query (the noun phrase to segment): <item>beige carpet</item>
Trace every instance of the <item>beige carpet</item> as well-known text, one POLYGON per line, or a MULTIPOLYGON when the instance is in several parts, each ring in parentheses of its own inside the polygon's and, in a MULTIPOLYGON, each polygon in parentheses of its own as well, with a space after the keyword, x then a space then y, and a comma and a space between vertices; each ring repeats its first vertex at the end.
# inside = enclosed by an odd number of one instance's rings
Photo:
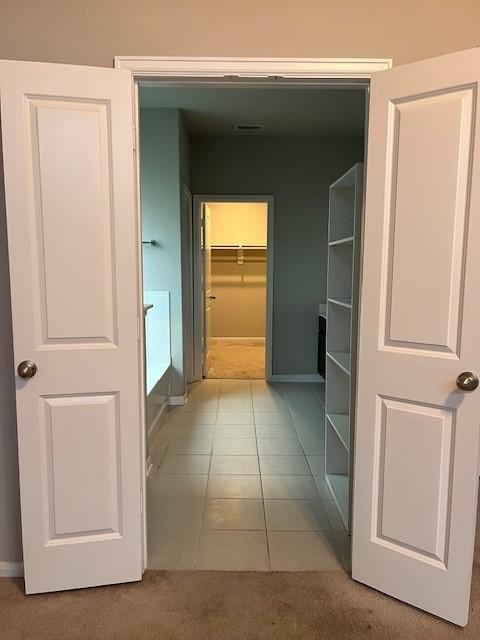
POLYGON ((346 640, 478 640, 480 636, 480 547, 478 529, 472 588, 470 624, 463 630, 352 581, 346 573, 340 572, 174 572, 148 571, 142 582, 138 583, 26 597, 23 592, 23 581, 15 579, 0 578, 0 639, 5 640, 346 640))
POLYGON ((217 341, 213 338, 211 346, 209 358, 209 366, 207 378, 228 379, 265 379, 265 344, 254 342, 238 341, 217 341))
POLYGON ((25 597, 21 580, 0 579, 0 637, 4 640, 271 640, 449 640, 453 639, 476 640, 480 637, 480 594, 478 565, 473 586, 471 620, 469 626, 463 631, 451 625, 353 582, 342 572, 275 573, 227 572, 147 572, 142 583, 25 597))

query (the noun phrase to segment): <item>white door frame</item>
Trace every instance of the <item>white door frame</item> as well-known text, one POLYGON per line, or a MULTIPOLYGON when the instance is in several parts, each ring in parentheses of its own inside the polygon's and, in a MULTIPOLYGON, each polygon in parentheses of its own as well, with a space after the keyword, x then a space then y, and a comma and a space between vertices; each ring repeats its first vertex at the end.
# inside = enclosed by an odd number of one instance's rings
POLYGON ((194 284, 194 273, 195 265, 194 261, 193 196, 189 188, 185 185, 181 185, 182 193, 181 213, 182 217, 182 257, 183 267, 182 271, 183 301, 183 319, 184 325, 183 329, 184 349, 184 373, 186 385, 188 385, 195 381, 195 345, 194 324, 193 320, 194 314, 194 303, 195 297, 193 288, 194 284))
MULTIPOLYGON (((374 73, 387 70, 393 66, 392 59, 356 58, 257 58, 231 57, 173 57, 151 56, 114 56, 114 68, 129 70, 131 75, 132 89, 133 119, 132 125, 136 149, 136 185, 140 183, 139 142, 139 115, 138 84, 147 81, 163 85, 200 83, 205 84, 219 83, 223 86, 244 84, 249 87, 284 84, 293 85, 368 86, 370 79, 374 73)), ((140 190, 139 189, 135 214, 141 229, 141 216, 140 190)), ((147 564, 146 539, 146 510, 144 507, 144 568, 147 564)))
POLYGON ((240 78, 255 79, 269 79, 275 81, 286 79, 306 80, 349 81, 368 81, 374 73, 392 68, 392 59, 364 58, 301 58, 227 57, 115 56, 114 67, 130 70, 133 80, 175 80, 180 81, 185 79, 210 80, 214 79, 233 83, 240 78))
POLYGON ((204 328, 202 320, 203 316, 202 309, 203 301, 202 280, 201 276, 202 270, 201 239, 201 208, 204 203, 216 202, 229 203, 254 203, 259 202, 267 204, 267 251, 266 296, 266 322, 265 345, 265 377, 267 381, 271 381, 273 364, 273 291, 274 269, 274 195, 220 195, 196 194, 193 198, 194 205, 193 209, 194 219, 193 224, 194 286, 193 327, 195 350, 195 379, 202 379, 202 340, 204 328))

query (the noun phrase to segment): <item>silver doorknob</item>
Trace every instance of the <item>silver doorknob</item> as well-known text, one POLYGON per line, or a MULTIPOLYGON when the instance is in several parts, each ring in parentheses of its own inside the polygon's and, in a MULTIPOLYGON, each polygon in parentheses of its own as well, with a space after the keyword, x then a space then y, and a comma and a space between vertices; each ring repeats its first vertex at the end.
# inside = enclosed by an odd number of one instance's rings
POLYGON ((18 375, 23 378, 32 378, 36 373, 38 369, 36 363, 30 360, 25 360, 20 363, 17 368, 18 375))
POLYGON ((479 383, 479 379, 474 373, 470 372, 463 372, 457 377, 456 384, 458 388, 463 391, 473 391, 478 387, 479 383))

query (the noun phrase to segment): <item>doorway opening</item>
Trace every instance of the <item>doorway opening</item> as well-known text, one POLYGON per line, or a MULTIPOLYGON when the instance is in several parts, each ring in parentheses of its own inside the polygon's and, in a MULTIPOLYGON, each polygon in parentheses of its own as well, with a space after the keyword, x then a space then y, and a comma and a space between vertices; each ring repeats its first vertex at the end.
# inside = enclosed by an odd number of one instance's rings
POLYGON ((144 240, 157 239, 158 245, 144 249, 144 281, 151 277, 169 292, 171 366, 166 378, 174 397, 182 397, 181 375, 189 382, 183 406, 167 407, 149 430, 149 473, 147 484, 148 562, 150 568, 269 570, 347 569, 349 565, 351 455, 348 433, 354 422, 350 398, 355 378, 355 341, 349 337, 356 329, 356 281, 352 276, 358 244, 352 219, 360 211, 362 184, 357 184, 357 209, 348 209, 353 202, 351 183, 337 185, 338 207, 329 187, 364 160, 365 87, 273 86, 164 86, 145 83, 139 89, 142 207, 144 240), (331 353, 322 352, 318 326, 328 309, 338 321, 335 335, 326 337, 331 353), (262 127, 238 128, 238 123, 261 123, 262 127), (325 392, 325 369, 330 372, 331 383, 325 392), (172 283, 181 281, 180 291, 172 283))
POLYGON ((273 233, 274 227, 273 196, 245 196, 195 196, 193 214, 200 227, 199 243, 195 247, 198 257, 196 264, 200 266, 201 273, 195 278, 196 286, 202 288, 196 297, 203 306, 197 309, 197 316, 200 320, 195 328, 196 339, 202 351, 202 372, 204 378, 221 379, 269 379, 271 375, 273 278, 273 233))

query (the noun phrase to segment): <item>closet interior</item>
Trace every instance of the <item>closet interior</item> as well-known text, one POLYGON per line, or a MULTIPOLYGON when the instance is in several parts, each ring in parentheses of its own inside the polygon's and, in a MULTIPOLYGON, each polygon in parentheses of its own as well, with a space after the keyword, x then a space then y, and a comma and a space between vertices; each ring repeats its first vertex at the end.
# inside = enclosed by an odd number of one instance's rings
POLYGON ((209 221, 205 226, 205 243, 211 257, 205 261, 205 268, 211 272, 205 274, 205 281, 210 283, 210 291, 206 306, 210 315, 208 337, 210 344, 207 355, 206 378, 265 379, 266 297, 267 259, 267 204, 262 202, 207 202, 209 221))

